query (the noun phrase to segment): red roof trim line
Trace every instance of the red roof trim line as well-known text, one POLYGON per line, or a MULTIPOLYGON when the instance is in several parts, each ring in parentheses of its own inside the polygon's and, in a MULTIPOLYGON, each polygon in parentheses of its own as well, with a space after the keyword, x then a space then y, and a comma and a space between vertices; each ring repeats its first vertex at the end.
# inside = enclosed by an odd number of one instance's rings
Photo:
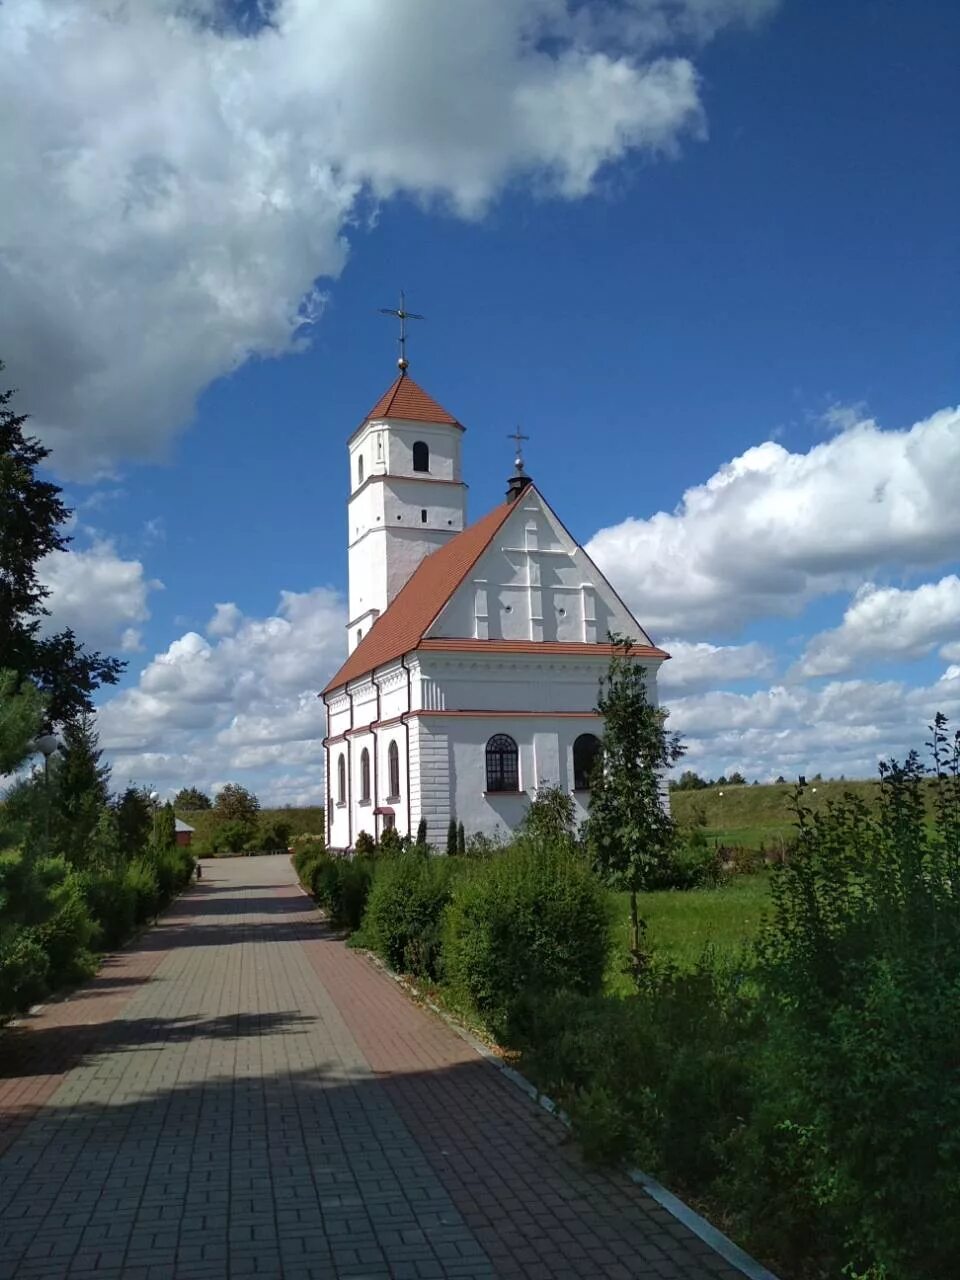
MULTIPOLYGON (((417 647, 420 651, 441 651, 504 654, 532 652, 549 656, 587 656, 610 657, 617 653, 623 653, 622 647, 607 643, 526 641, 443 638, 423 639, 417 647)), ((671 656, 657 646, 633 645, 629 653, 630 658, 666 660, 671 656)))
POLYGON ((511 718, 585 718, 602 721, 602 717, 597 711, 527 711, 511 709, 507 710, 474 710, 444 709, 440 710, 419 709, 409 712, 406 718, 436 717, 511 718))

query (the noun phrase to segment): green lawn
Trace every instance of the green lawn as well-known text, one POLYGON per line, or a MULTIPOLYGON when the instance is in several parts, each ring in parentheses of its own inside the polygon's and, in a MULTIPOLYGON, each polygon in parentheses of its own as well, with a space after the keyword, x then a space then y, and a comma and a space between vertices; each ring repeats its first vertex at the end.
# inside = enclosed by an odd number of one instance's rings
MULTIPOLYGON (((663 891, 641 895, 640 914, 647 922, 647 939, 652 950, 686 967, 693 968, 707 945, 720 952, 732 955, 757 936, 760 922, 770 898, 770 874, 733 876, 719 888, 679 891, 663 891)), ((616 933, 619 955, 626 956, 629 937, 629 894, 616 894, 619 916, 616 933)), ((611 979, 612 990, 629 989, 617 975, 611 979)))

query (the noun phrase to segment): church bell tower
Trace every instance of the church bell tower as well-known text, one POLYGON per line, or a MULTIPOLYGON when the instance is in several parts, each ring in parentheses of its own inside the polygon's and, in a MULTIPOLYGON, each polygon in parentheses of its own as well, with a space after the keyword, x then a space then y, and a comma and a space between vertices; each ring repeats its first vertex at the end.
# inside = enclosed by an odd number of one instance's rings
POLYGON ((461 457, 463 427, 408 375, 405 353, 401 344, 400 374, 348 440, 350 475, 350 496, 348 506, 348 554, 349 600, 348 649, 351 653, 425 557, 465 528, 467 486, 462 482, 461 457))

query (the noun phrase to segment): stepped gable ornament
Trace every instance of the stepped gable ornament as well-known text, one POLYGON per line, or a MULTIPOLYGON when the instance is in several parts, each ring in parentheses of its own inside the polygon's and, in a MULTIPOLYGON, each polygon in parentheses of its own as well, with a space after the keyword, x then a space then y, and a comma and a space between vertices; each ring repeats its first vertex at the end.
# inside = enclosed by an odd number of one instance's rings
POLYGON ((420 314, 407 311, 405 304, 405 293, 401 289, 400 294, 400 308, 379 308, 380 313, 400 319, 400 330, 398 340, 400 352, 397 364, 401 372, 401 376, 405 375, 409 365, 406 355, 406 323, 407 319, 422 320, 427 318, 420 314))

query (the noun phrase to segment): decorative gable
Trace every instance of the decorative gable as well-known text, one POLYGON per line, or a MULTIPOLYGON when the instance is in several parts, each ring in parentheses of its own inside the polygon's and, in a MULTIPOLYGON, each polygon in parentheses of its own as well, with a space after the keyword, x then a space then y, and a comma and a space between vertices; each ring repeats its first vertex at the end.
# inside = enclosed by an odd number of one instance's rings
POLYGON ((470 639, 495 641, 588 644, 605 643, 610 632, 625 635, 644 646, 651 646, 650 639, 585 551, 577 544, 533 484, 528 486, 424 635, 425 640, 470 639))

